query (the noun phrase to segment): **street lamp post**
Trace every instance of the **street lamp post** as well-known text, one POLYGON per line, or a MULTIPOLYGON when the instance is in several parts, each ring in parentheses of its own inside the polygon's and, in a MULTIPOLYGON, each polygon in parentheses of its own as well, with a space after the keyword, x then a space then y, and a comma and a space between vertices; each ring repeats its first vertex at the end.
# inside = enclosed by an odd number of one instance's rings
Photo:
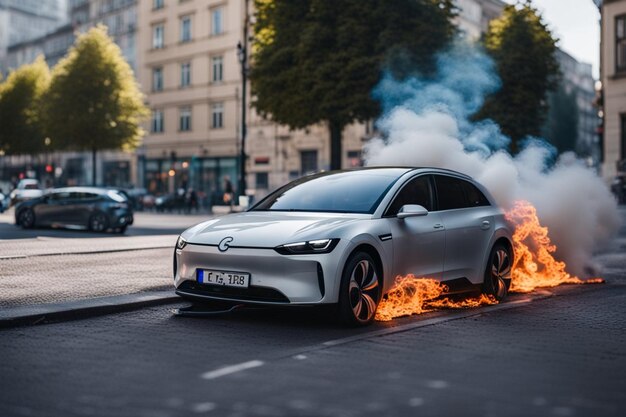
POLYGON ((242 83, 242 93, 241 124, 241 143, 239 159, 240 160, 239 167, 239 180, 238 193, 240 196, 244 196, 246 192, 246 156, 245 147, 247 132, 246 114, 247 98, 247 76, 248 70, 247 66, 248 54, 248 38, 249 16, 249 0, 245 0, 245 14, 243 30, 243 43, 240 41, 237 46, 237 55, 241 65, 242 83))

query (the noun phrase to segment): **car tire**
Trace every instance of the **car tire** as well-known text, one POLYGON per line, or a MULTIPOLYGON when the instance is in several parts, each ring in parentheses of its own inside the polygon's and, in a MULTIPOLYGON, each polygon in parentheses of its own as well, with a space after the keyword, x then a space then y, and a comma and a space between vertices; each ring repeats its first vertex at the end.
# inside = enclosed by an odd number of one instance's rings
POLYGON ((363 326, 372 323, 375 317, 376 310, 380 301, 382 293, 381 276, 379 269, 371 255, 365 252, 357 252, 350 257, 346 263, 343 271, 340 290, 338 307, 340 320, 345 324, 352 326, 363 326))
POLYGON ((119 234, 123 234, 125 233, 127 229, 127 225, 126 225, 119 227, 117 230, 117 231, 119 234))
POLYGON ((105 214, 101 212, 96 212, 89 218, 88 229, 94 232, 105 232, 108 228, 108 220, 105 214))
POLYGON ((30 208, 26 208, 21 211, 18 215, 18 223, 22 228, 27 229, 34 227, 35 223, 35 216, 34 211, 30 208))
POLYGON ((485 295, 493 296, 498 301, 502 301, 506 298, 511 279, 511 273, 513 260, 513 256, 510 249, 504 245, 498 242, 492 249, 490 253, 485 271, 483 286, 482 291, 485 295))

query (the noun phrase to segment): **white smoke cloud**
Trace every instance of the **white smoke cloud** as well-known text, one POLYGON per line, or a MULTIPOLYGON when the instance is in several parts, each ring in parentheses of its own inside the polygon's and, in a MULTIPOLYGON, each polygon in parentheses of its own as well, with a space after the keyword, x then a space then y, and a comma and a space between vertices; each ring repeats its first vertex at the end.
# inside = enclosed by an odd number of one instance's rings
POLYGON ((481 106, 485 96, 500 85, 493 69, 493 64, 478 50, 465 47, 458 47, 440 57, 438 74, 430 80, 415 78, 401 83, 386 76, 373 95, 380 100, 386 112, 376 126, 385 135, 371 140, 364 148, 366 165, 428 166, 451 169, 470 175, 484 185, 504 209, 511 208, 515 200, 526 200, 536 206, 541 223, 549 228, 549 235, 558 248, 556 256, 567 263, 568 272, 583 277, 589 274, 593 251, 610 239, 619 226, 619 218, 615 201, 604 182, 571 153, 561 154, 553 166, 547 167, 553 151, 548 145, 538 140, 531 141, 525 149, 513 158, 503 148, 508 142, 493 122, 474 123, 468 118, 481 106))

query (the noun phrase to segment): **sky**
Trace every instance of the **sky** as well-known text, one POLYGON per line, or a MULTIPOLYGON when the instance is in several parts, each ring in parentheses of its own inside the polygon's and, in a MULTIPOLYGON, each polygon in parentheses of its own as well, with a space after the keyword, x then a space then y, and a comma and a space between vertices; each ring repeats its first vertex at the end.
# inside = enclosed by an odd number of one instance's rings
MULTIPOLYGON (((599 40, 600 36, 599 21, 599 12, 592 0, 533 0, 533 3, 542 14, 543 18, 556 37, 560 39, 558 46, 581 62, 592 63, 594 77, 598 78, 599 64, 599 40)), ((504 0, 513 5, 517 0, 504 0)))

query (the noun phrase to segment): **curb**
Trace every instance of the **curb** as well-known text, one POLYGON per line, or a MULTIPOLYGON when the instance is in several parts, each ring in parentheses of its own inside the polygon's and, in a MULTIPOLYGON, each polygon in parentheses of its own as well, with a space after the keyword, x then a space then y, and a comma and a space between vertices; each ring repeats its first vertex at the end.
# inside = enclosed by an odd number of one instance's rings
POLYGON ((57 303, 23 306, 0 311, 0 329, 73 320, 135 310, 142 308, 180 302, 184 300, 172 291, 166 290, 116 296, 111 296, 57 303))

